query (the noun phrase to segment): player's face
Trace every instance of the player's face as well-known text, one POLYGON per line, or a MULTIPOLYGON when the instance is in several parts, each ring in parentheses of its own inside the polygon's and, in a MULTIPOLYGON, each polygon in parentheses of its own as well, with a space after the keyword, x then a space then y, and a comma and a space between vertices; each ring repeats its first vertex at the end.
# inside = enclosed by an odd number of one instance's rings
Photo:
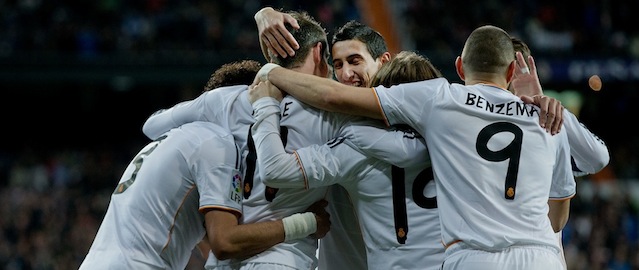
POLYGON ((336 78, 339 82, 344 84, 361 87, 367 87, 372 76, 378 71, 382 64, 379 59, 374 59, 368 51, 365 44, 363 42, 356 40, 347 40, 337 42, 333 45, 332 49, 333 65, 336 78))

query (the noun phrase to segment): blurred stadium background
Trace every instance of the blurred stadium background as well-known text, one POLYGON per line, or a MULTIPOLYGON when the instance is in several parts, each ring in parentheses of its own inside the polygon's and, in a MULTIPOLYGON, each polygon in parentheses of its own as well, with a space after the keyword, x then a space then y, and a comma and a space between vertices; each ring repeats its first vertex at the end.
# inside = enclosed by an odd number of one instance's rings
MULTIPOLYGON (((636 125, 639 90, 639 32, 637 14, 639 0, 613 0, 560 1, 542 0, 488 1, 434 0, 387 0, 268 1, 248 0, 107 0, 89 1, 67 0, 0 1, 0 86, 3 104, 0 110, 5 127, 0 149, 0 269, 76 269, 84 257, 98 228, 114 187, 127 163, 146 141, 141 131, 142 123, 153 111, 198 96, 211 72, 223 64, 234 60, 253 59, 262 62, 253 15, 263 6, 296 10, 306 10, 323 24, 330 36, 335 28, 352 19, 360 20, 376 28, 387 38, 391 52, 414 50, 426 55, 453 81, 457 80, 453 63, 470 31, 483 24, 497 25, 527 42, 536 58, 546 93, 556 95, 591 130, 607 143, 611 154, 611 163, 601 173, 580 178, 578 194, 573 200, 570 220, 564 232, 564 245, 570 269, 639 269, 639 224, 637 207, 639 202, 639 137, 632 131, 636 125), (588 88, 588 78, 596 73, 603 79, 601 92, 588 88)), ((199 269, 202 258, 195 255, 188 269, 199 269)))

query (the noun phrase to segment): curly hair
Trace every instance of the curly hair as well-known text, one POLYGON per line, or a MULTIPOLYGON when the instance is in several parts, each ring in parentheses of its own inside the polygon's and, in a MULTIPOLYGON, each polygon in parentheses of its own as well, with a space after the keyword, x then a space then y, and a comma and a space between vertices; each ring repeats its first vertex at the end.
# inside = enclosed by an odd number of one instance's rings
POLYGON ((250 85, 253 81, 257 73, 261 69, 261 64, 254 60, 242 60, 224 64, 211 75, 209 80, 204 87, 204 92, 212 90, 220 87, 236 85, 250 85))

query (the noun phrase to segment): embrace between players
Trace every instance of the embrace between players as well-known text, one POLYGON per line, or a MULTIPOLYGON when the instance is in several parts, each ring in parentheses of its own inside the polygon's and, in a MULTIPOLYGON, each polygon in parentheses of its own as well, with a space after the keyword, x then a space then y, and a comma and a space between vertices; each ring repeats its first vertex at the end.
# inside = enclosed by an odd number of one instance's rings
POLYGON ((416 53, 404 51, 392 57, 381 35, 366 25, 352 21, 338 29, 329 44, 324 28, 305 12, 282 12, 266 7, 255 14, 262 47, 269 64, 246 67, 249 61, 237 62, 235 69, 248 71, 242 83, 208 89, 197 98, 154 113, 145 123, 142 131, 154 141, 138 153, 121 178, 97 237, 81 268, 94 269, 107 265, 131 268, 184 269, 192 248, 200 241, 210 247, 206 269, 428 269, 566 269, 559 234, 568 219, 570 200, 576 193, 575 175, 600 171, 609 161, 608 148, 556 100, 543 95, 533 59, 524 43, 495 26, 480 26, 471 33, 454 65, 464 84, 450 83, 428 59, 416 53), (183 165, 173 171, 183 172, 160 184, 163 165, 145 166, 155 153, 172 150, 183 165), (147 173, 156 177, 145 188, 135 189, 147 173), (128 217, 149 226, 119 226, 128 217), (141 205, 135 198, 156 196, 141 205), (176 196, 168 203, 161 197, 176 196), (471 95, 476 102, 467 104, 471 95))

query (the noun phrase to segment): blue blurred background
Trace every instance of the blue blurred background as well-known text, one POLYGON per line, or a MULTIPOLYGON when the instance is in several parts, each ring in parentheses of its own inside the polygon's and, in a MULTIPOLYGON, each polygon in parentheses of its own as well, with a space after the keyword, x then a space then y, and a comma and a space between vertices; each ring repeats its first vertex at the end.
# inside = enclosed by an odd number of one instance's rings
MULTIPOLYGON (((454 71, 454 59, 460 53, 466 38, 473 29, 484 24, 497 25, 528 43, 537 62, 542 83, 548 94, 556 96, 591 130, 608 144, 612 161, 601 173, 579 178, 577 195, 573 200, 570 220, 564 232, 564 243, 569 269, 639 269, 639 222, 637 218, 639 197, 639 137, 633 131, 639 115, 632 107, 639 104, 639 21, 636 17, 639 1, 614 0, 556 1, 514 0, 461 1, 415 0, 394 1, 374 0, 283 1, 233 0, 104 0, 90 1, 68 0, 0 0, 0 86, 3 104, 0 108, 4 134, 0 149, 0 269, 76 269, 86 254, 104 214, 112 191, 129 160, 148 141, 140 131, 144 120, 154 111, 197 96, 212 72, 224 63, 242 59, 262 61, 253 14, 264 6, 294 10, 306 10, 322 24, 332 37, 335 28, 352 19, 363 21, 380 31, 387 39, 391 51, 412 50, 427 56, 452 81, 460 82, 454 71), (599 75, 604 83, 600 91, 590 90, 587 80, 592 75, 599 75)), ((203 260, 195 254, 188 269, 200 268, 203 260)))

